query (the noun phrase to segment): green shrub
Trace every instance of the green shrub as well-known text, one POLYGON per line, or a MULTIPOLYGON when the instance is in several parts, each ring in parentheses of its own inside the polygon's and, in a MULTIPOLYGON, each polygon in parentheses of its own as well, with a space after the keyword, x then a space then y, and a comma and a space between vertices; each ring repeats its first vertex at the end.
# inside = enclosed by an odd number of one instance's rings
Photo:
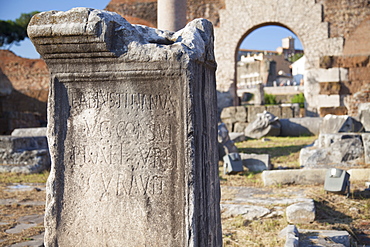
POLYGON ((291 103, 298 103, 300 108, 304 108, 304 104, 305 100, 304 95, 305 94, 301 93, 296 95, 292 98, 291 103))
POLYGON ((275 95, 265 93, 264 96, 264 100, 266 105, 275 105, 277 104, 276 97, 275 95))

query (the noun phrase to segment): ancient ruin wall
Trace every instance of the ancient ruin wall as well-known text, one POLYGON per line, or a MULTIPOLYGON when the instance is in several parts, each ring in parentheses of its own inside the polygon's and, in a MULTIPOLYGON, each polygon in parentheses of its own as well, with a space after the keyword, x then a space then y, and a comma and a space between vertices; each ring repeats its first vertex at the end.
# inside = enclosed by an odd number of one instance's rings
POLYGON ((7 50, 0 50, 0 134, 9 134, 13 129, 21 127, 38 127, 46 123, 46 104, 48 96, 49 82, 49 73, 46 65, 44 61, 40 59, 30 59, 22 58, 7 50))
POLYGON ((362 21, 370 16, 370 2, 366 0, 316 0, 316 3, 319 3, 323 5, 323 21, 330 23, 329 32, 330 37, 343 37, 347 39, 351 36, 354 30, 359 26, 362 21))
MULTIPOLYGON (((336 80, 344 70, 348 76, 339 79, 343 87, 342 93, 353 94, 369 81, 369 77, 363 75, 361 80, 353 80, 354 70, 350 73, 347 68, 333 70, 336 75, 332 78, 333 71, 322 70, 320 66, 320 59, 325 56, 358 55, 369 55, 368 43, 369 35, 367 29, 370 12, 370 3, 366 0, 347 1, 343 0, 287 0, 281 1, 221 0, 207 1, 188 1, 188 20, 198 17, 203 17, 211 20, 216 27, 215 32, 215 54, 219 65, 217 73, 217 85, 219 90, 226 91, 232 88, 235 77, 235 58, 238 47, 243 39, 252 31, 261 26, 274 24, 283 26, 294 32, 302 42, 307 60, 306 67, 308 71, 305 80, 306 85, 305 92, 309 110, 313 115, 317 114, 320 103, 324 101, 336 106, 342 104, 343 97, 326 95, 320 95, 320 80, 336 80), (365 31, 360 28, 365 25, 365 31), (318 79, 318 75, 323 75, 318 79)), ((110 3, 128 2, 125 0, 115 0, 110 3)), ((153 12, 153 20, 157 12, 153 12)), ((135 1, 136 5, 142 1, 135 1)))
MULTIPOLYGON (((157 27, 157 0, 112 0, 105 9, 109 11, 115 12, 126 18, 130 23, 135 24, 141 24, 153 27, 157 27)), ((219 10, 224 7, 224 0, 187 0, 187 21, 189 22, 197 18, 204 18, 212 22, 214 26, 220 25, 219 10)))

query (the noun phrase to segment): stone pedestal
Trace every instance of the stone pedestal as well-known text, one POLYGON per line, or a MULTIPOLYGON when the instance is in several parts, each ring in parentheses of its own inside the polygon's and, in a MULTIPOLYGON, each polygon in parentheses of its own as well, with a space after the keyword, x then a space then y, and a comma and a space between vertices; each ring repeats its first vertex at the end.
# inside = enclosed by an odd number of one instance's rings
POLYGON ((51 81, 48 108, 48 138, 52 162, 51 172, 47 185, 47 199, 45 225, 46 230, 45 246, 222 246, 219 204, 220 194, 218 174, 215 74, 216 65, 213 54, 213 31, 211 23, 201 18, 192 22, 177 33, 172 33, 130 24, 117 14, 85 8, 77 8, 66 12, 44 12, 33 17, 28 28, 30 38, 49 67, 51 74, 51 81))

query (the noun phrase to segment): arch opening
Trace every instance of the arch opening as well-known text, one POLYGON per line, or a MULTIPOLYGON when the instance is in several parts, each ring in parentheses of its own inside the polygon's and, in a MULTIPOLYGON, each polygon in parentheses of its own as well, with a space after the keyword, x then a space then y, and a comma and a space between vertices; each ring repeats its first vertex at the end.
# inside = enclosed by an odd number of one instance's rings
MULTIPOLYGON (((271 91, 279 94, 279 91, 284 91, 285 94, 295 95, 299 91, 303 92, 303 84, 305 61, 303 46, 297 35, 286 26, 279 23, 265 23, 255 26, 248 30, 241 38, 238 42, 235 52, 235 85, 236 93, 242 104, 264 104, 263 91, 271 91)), ((279 100, 282 103, 289 103, 289 96, 279 100)))

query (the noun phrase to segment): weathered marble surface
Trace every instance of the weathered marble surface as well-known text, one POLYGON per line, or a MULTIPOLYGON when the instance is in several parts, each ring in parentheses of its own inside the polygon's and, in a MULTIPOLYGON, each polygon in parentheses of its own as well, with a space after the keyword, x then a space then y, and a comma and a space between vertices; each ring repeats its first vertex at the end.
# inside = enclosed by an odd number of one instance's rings
POLYGON ((48 109, 48 138, 52 162, 51 172, 47 185, 47 200, 45 222, 45 246, 222 246, 219 202, 220 196, 217 156, 217 133, 215 75, 216 64, 213 53, 213 29, 211 23, 203 19, 194 20, 183 29, 174 33, 131 24, 117 14, 109 12, 84 8, 76 8, 66 12, 43 12, 33 17, 28 28, 28 34, 50 69, 51 81, 48 109))

